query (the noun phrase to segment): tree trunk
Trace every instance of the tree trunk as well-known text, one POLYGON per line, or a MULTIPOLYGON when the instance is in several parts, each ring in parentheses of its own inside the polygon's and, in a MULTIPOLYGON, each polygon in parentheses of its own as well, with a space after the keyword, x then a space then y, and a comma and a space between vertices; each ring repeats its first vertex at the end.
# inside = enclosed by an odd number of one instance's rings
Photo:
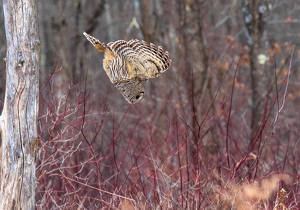
POLYGON ((267 14, 267 7, 264 1, 252 0, 253 1, 242 0, 242 8, 246 30, 246 34, 248 42, 249 49, 250 67, 251 83, 252 93, 252 105, 251 140, 249 146, 250 148, 253 143, 258 129, 261 124, 262 117, 264 108, 263 105, 263 98, 265 97, 270 81, 269 81, 272 75, 268 74, 270 72, 263 72, 264 67, 259 63, 258 56, 265 53, 263 47, 263 42, 265 22, 262 17, 267 14))
POLYGON ((19 1, 3 0, 5 27, 7 42, 6 69, 6 83, 5 102, 2 114, 0 118, 0 124, 2 140, 2 152, 0 182, 0 209, 24 209, 29 210, 35 208, 35 189, 36 185, 35 170, 35 151, 37 144, 37 127, 38 107, 39 85, 39 44, 37 25, 37 13, 36 0, 25 0, 19 1))
MULTIPOLYGON (((208 75, 208 57, 205 51, 205 47, 201 19, 201 3, 196 0, 192 0, 184 1, 178 0, 179 17, 180 25, 180 35, 182 36, 184 49, 184 54, 182 59, 184 60, 184 75, 182 75, 183 80, 182 83, 186 88, 186 93, 181 96, 189 98, 184 100, 193 101, 193 103, 189 103, 189 109, 186 109, 188 113, 193 113, 193 115, 186 114, 186 116, 189 116, 189 120, 190 124, 195 132, 195 135, 198 135, 199 129, 198 123, 201 118, 200 106, 204 110, 208 110, 208 107, 204 107, 210 103, 200 104, 201 96, 206 79, 208 85, 210 82, 208 75), (196 81, 195 78, 202 78, 196 81)), ((189 153, 193 161, 194 165, 198 165, 198 152, 197 146, 199 143, 198 139, 194 135, 193 144, 190 148, 189 153)))

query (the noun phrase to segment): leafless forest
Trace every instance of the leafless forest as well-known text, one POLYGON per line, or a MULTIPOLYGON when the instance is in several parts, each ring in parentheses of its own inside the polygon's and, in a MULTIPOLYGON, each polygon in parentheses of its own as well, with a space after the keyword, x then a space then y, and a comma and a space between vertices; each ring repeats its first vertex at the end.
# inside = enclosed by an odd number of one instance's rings
MULTIPOLYGON (((300 203, 300 111, 300 71, 299 67, 300 43, 300 2, 296 0, 213 0, 38 0, 39 35, 41 43, 40 66, 39 147, 37 151, 36 174, 37 178, 36 209, 257 209, 300 209, 300 203), (129 105, 109 80, 102 66, 102 57, 82 35, 84 31, 106 43, 118 40, 140 39, 160 46, 169 51, 172 67, 159 77, 145 82, 145 96, 139 104, 129 105)), ((2 59, 0 63, 0 112, 3 107, 5 84, 5 63, 2 59)), ((3 59, 7 53, 3 17, 1 13, 0 55, 3 59)))

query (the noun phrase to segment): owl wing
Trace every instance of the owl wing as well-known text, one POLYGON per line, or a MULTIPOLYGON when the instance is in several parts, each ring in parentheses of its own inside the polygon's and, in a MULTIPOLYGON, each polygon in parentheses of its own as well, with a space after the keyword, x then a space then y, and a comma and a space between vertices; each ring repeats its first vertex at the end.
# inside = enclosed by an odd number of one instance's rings
POLYGON ((168 51, 164 52, 161 46, 157 47, 151 43, 150 45, 144 41, 134 40, 127 41, 119 40, 120 41, 112 42, 107 44, 107 48, 124 58, 135 66, 137 68, 128 68, 129 75, 144 79, 148 79, 158 77, 162 73, 166 71, 171 65, 171 60, 169 59, 169 55, 168 51))

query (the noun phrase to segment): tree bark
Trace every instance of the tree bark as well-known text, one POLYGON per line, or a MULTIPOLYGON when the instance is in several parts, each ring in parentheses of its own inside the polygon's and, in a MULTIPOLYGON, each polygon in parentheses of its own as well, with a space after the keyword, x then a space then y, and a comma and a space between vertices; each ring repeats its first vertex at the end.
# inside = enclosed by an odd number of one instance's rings
POLYGON ((267 7, 264 1, 252 0, 253 1, 242 0, 242 9, 244 17, 244 21, 246 29, 246 35, 248 43, 249 48, 250 68, 251 81, 252 95, 252 104, 251 139, 249 146, 251 147, 256 135, 258 129, 261 124, 262 116, 264 107, 262 102, 268 88, 271 76, 268 72, 263 72, 264 67, 259 63, 258 58, 259 54, 264 54, 263 43, 264 32, 265 24, 263 17, 267 12, 267 7))
POLYGON ((3 0, 3 4, 5 23, 5 27, 7 42, 6 67, 6 83, 5 102, 2 114, 0 118, 0 124, 2 140, 1 174, 0 175, 0 209, 35 209, 35 189, 36 185, 35 170, 35 151, 37 144, 37 127, 38 107, 39 85, 39 49, 40 43, 38 37, 36 0, 25 0, 19 1, 7 0, 3 0))
MULTIPOLYGON (((184 97, 188 97, 184 100, 193 101, 193 103, 189 103, 188 113, 193 113, 193 116, 189 116, 189 121, 192 126, 193 130, 195 131, 195 135, 199 135, 199 127, 198 123, 201 118, 201 111, 200 107, 205 110, 209 109, 204 106, 210 103, 205 103, 204 105, 200 104, 201 96, 206 79, 209 87, 210 79, 208 76, 208 57, 206 53, 205 48, 203 33, 203 29, 201 21, 201 3, 197 0, 190 0, 184 1, 178 0, 179 17, 180 25, 180 34, 183 40, 184 54, 182 59, 184 60, 184 71, 182 71, 186 74, 181 77, 184 79, 183 83, 186 88, 186 93, 181 96, 184 97), (195 78, 202 78, 198 80, 200 81, 195 81, 195 78)), ((194 165, 198 165, 198 152, 197 146, 200 140, 194 136, 193 142, 194 144, 190 147, 189 152, 193 160, 194 165)))

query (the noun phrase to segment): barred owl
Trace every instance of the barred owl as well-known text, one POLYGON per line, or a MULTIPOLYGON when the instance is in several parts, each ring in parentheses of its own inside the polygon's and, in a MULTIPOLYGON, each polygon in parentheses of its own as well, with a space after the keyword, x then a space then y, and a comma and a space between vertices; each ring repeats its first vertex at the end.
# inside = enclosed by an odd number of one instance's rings
POLYGON ((93 45, 99 52, 104 53, 103 67, 112 83, 121 93, 128 103, 134 104, 140 101, 144 94, 144 88, 141 83, 152 78, 156 78, 170 67, 171 63, 168 51, 164 52, 161 46, 157 47, 153 44, 148 45, 145 41, 133 40, 128 41, 120 40, 111 42, 106 45, 90 35, 84 32, 84 35, 93 45))

